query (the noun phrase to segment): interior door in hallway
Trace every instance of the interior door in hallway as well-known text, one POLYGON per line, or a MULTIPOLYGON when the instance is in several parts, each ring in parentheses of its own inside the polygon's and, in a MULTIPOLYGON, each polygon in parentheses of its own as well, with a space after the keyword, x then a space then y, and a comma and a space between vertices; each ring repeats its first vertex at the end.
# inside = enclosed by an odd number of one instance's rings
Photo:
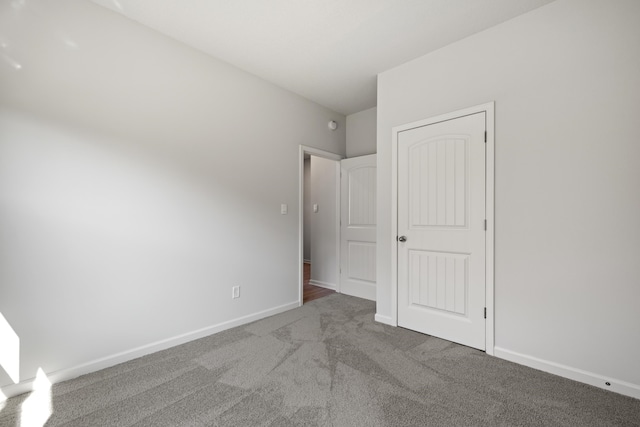
POLYGON ((372 300, 376 300, 376 154, 341 160, 341 208, 340 231, 341 246, 340 281, 340 292, 342 293, 372 300))
POLYGON ((480 349, 485 350, 485 167, 485 113, 482 112, 404 131, 398 134, 397 170, 398 174, 398 325, 414 330, 480 349))

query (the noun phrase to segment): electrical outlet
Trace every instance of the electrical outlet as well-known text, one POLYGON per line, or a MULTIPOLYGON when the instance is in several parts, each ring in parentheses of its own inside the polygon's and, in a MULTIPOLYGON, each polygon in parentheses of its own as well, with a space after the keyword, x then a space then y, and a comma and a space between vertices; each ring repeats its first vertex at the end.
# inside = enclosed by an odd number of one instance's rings
POLYGON ((232 299, 235 299, 240 297, 240 286, 233 286, 232 289, 232 299))

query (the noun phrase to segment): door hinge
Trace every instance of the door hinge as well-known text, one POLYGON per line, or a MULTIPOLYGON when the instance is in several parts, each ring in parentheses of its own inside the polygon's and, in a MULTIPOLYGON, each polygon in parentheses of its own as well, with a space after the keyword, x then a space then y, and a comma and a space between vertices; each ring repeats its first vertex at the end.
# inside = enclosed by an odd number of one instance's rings
POLYGON ((487 140, 487 131, 485 131, 484 134, 484 141, 486 144, 487 140))
POLYGON ((484 317, 486 320, 487 316, 487 310, 485 306, 484 308, 484 317))
POLYGON ((484 223, 484 229, 486 232, 487 228, 487 221, 485 218, 484 223))

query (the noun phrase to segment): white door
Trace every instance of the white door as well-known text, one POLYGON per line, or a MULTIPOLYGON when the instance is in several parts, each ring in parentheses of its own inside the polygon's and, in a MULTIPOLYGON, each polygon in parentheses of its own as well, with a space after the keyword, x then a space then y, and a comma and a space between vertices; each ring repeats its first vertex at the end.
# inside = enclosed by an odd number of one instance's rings
POLYGON ((399 132, 398 140, 398 325, 479 349, 485 350, 485 170, 486 166, 485 153, 485 111, 474 114, 399 132))
POLYGON ((340 292, 346 294, 372 300, 376 300, 376 155, 370 155, 341 160, 341 213, 340 236, 341 241, 340 292))

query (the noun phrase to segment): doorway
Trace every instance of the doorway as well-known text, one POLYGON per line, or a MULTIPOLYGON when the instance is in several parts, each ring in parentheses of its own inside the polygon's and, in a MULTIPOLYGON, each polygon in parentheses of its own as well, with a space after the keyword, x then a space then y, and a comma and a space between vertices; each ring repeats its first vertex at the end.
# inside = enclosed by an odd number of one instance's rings
POLYGON ((339 162, 342 157, 336 154, 305 146, 300 146, 299 153, 299 255, 298 259, 299 271, 299 306, 310 299, 305 297, 305 283, 308 291, 314 291, 311 298, 325 295, 339 290, 339 209, 340 205, 339 172, 339 162), (316 171, 323 174, 315 182, 316 193, 311 201, 312 208, 308 215, 312 215, 313 222, 308 216, 305 221, 305 200, 309 201, 309 189, 305 190, 305 162, 307 158, 315 159, 316 171), (307 254, 305 258, 305 236, 311 234, 311 248, 307 247, 307 254), (315 272, 312 265, 304 262, 315 262, 316 268, 315 272), (305 270, 309 270, 309 275, 305 278, 305 270), (319 237, 314 240, 313 234, 319 237), (323 181, 322 176, 327 177, 323 181))

